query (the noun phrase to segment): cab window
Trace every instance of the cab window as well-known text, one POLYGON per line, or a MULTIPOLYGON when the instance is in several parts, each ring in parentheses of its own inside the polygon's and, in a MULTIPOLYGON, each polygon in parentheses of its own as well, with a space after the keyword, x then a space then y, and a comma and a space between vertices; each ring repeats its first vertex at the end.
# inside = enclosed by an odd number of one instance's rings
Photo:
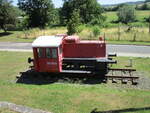
POLYGON ((51 49, 52 53, 52 58, 57 58, 57 49, 53 49, 55 48, 51 49))
POLYGON ((51 49, 50 48, 46 48, 46 56, 47 58, 51 58, 52 54, 51 56, 51 50, 50 52, 51 49))
POLYGON ((43 55, 43 48, 39 48, 37 49, 38 55, 39 58, 45 57, 43 55))

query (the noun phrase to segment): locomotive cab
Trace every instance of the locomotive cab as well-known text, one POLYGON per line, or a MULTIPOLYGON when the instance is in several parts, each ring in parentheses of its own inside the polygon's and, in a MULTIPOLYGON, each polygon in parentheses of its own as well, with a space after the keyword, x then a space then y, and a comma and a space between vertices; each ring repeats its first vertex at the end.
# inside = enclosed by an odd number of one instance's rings
POLYGON ((61 42, 62 44, 62 38, 64 37, 48 36, 42 36, 38 38, 32 43, 32 44, 34 56, 34 69, 39 72, 61 72, 62 70, 62 46, 61 42))

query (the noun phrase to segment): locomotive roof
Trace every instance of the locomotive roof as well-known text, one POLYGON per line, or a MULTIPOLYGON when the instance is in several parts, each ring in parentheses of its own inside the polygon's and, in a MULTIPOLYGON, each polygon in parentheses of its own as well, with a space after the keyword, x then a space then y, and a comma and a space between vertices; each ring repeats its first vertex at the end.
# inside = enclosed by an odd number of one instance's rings
POLYGON ((63 37, 64 36, 42 36, 38 37, 32 44, 32 47, 59 47, 57 46, 61 45, 63 37))

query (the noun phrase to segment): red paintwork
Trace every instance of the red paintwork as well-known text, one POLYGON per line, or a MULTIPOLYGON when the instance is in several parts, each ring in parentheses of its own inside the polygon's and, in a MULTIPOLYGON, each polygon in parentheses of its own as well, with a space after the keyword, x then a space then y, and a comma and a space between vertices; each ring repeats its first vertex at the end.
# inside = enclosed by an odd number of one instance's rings
POLYGON ((63 46, 63 57, 70 58, 93 58, 102 57, 106 57, 106 46, 104 41, 102 41, 102 39, 98 41, 80 41, 78 37, 74 36, 76 37, 69 37, 69 38, 67 37, 63 40, 65 40, 63 46))
POLYGON ((103 41, 100 37, 100 40, 96 41, 81 41, 80 42, 79 37, 75 36, 64 36, 64 38, 62 42, 62 53, 60 53, 60 47, 57 47, 57 56, 59 56, 55 59, 50 58, 46 58, 46 48, 51 48, 49 47, 44 47, 43 50, 43 57, 41 58, 38 57, 37 48, 33 48, 34 58, 34 67, 36 71, 41 72, 61 72, 62 70, 62 59, 65 58, 99 58, 106 57, 106 46, 105 41, 103 41))
POLYGON ((60 54, 58 55, 59 52, 57 47, 57 56, 59 56, 55 59, 51 58, 46 58, 45 49, 46 48, 43 48, 44 52, 43 50, 43 57, 39 58, 37 52, 37 48, 33 48, 34 56, 34 67, 36 71, 41 72, 61 72, 62 70, 62 54, 60 54))

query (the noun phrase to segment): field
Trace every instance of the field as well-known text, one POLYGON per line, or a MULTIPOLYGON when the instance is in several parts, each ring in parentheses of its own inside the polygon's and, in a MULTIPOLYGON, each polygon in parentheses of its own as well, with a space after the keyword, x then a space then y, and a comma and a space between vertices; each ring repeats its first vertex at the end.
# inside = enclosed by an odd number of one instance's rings
MULTIPOLYGON (((144 22, 144 19, 150 16, 150 11, 148 10, 146 11, 136 11, 136 20, 138 20, 140 22, 144 22)), ((107 12, 103 15, 106 15, 107 19, 107 23, 108 22, 116 21, 118 19, 117 14, 117 12, 107 12)))
MULTIPOLYGON (((100 36, 105 37, 105 39, 109 42, 107 43, 120 44, 129 44, 146 45, 150 45, 150 35, 148 25, 149 24, 145 22, 145 18, 146 18, 150 15, 150 11, 136 11, 137 18, 137 22, 134 22, 130 24, 134 26, 129 32, 127 31, 128 27, 122 24, 119 25, 113 22, 117 20, 117 16, 116 13, 118 12, 106 12, 104 15, 107 17, 106 26, 105 28, 101 28, 100 32, 100 36)), ((66 27, 54 27, 50 28, 42 29, 37 28, 21 31, 10 31, 10 32, 5 34, 1 29, 0 32, 0 42, 31 42, 36 38, 39 36, 44 35, 51 35, 62 34, 66 34, 67 32, 67 31, 66 27)), ((93 36, 92 27, 93 26, 87 26, 83 25, 79 28, 81 28, 81 32, 76 35, 79 35, 81 39, 85 39, 92 40, 98 39, 98 35, 97 37, 93 36)))
MULTIPOLYGON (((16 52, 0 52, 0 63, 1 61, 0 70, 0 101, 6 101, 27 106, 57 113, 93 113, 92 110, 96 109, 94 113, 100 113, 104 112, 111 111, 115 113, 119 112, 126 113, 150 113, 150 89, 141 89, 134 87, 126 88, 128 87, 122 87, 121 85, 117 86, 111 83, 107 84, 92 84, 94 85, 80 83, 76 84, 68 83, 57 83, 37 85, 31 84, 15 84, 16 79, 15 77, 19 72, 27 69, 28 65, 26 59, 32 56, 32 53, 16 52)), ((136 67, 139 72, 145 72, 150 73, 149 65, 150 59, 148 58, 132 58, 134 62, 134 67, 136 67)), ((127 57, 120 57, 119 68, 127 64, 128 64, 127 57)), ((150 75, 145 75, 149 78, 150 78, 150 75)), ((3 111, 8 111, 4 109, 3 111)))
MULTIPOLYGON (((101 29, 101 35, 99 36, 105 37, 108 43, 121 44, 131 44, 146 45, 150 45, 150 34, 148 33, 148 29, 147 27, 133 28, 131 32, 126 32, 127 28, 128 27, 122 26, 120 32, 120 36, 118 33, 118 28, 114 27, 115 28, 105 28, 101 29)), ((65 34, 67 31, 65 27, 61 27, 57 28, 51 28, 43 30, 37 29, 39 28, 29 30, 24 32, 25 31, 14 31, 10 32, 13 34, 4 35, 0 37, 0 42, 32 42, 36 37, 44 35, 52 35, 61 34, 65 34)), ((96 40, 99 38, 93 36, 91 28, 87 27, 85 27, 83 31, 76 35, 79 35, 81 39, 90 40, 96 40)), ((0 34, 2 34, 1 32, 0 34)))

